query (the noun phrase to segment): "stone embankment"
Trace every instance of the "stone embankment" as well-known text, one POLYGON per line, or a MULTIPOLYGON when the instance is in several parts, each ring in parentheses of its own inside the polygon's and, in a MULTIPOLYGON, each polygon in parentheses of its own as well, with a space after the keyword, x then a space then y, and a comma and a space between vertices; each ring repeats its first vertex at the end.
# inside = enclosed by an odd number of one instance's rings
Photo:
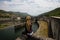
MULTIPOLYGON (((40 20, 39 22, 38 20, 39 26, 38 30, 34 33, 33 32, 32 39, 31 40, 33 39, 38 40, 55 40, 53 39, 48 37, 48 23, 46 21, 40 20)), ((17 40, 23 40, 18 37, 16 39, 17 40)))

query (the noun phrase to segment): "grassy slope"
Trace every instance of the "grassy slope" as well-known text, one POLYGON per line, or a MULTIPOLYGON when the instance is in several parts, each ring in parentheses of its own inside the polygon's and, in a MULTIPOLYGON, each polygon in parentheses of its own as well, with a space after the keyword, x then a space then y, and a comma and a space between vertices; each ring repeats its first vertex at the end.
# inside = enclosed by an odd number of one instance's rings
POLYGON ((41 16, 49 16, 47 17, 54 16, 60 16, 60 8, 57 8, 49 12, 44 13, 38 16, 38 17, 41 16))

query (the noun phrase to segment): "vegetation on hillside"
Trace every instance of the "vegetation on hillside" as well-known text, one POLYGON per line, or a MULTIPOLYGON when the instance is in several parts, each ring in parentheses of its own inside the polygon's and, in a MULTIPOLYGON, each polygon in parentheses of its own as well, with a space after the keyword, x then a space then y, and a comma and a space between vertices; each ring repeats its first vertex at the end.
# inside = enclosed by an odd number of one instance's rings
POLYGON ((16 16, 25 17, 30 14, 19 12, 14 12, 8 11, 0 10, 0 19, 1 17, 4 18, 11 18, 12 16, 16 16))
POLYGON ((0 18, 10 18, 14 15, 16 15, 11 12, 3 11, 5 10, 0 10, 0 18))
POLYGON ((55 16, 60 16, 60 8, 57 8, 49 12, 44 13, 38 16, 48 16, 46 17, 55 16))
POLYGON ((12 22, 8 22, 6 23, 0 24, 0 29, 3 28, 10 26, 14 25, 13 24, 12 22))
MULTIPOLYGON (((12 21, 14 19, 14 23, 15 21, 19 22, 17 21, 19 20, 15 20, 18 16, 19 17, 24 18, 30 14, 20 12, 16 12, 8 11, 0 10, 0 19, 3 19, 1 20, 0 21, 0 28, 3 28, 8 26, 13 25, 13 22, 9 22, 10 18, 12 21), (6 19, 7 18, 7 20, 3 20, 6 19), (9 19, 8 20, 8 18, 9 18, 9 19), (3 23, 3 21, 4 21, 4 22, 3 23)), ((24 21, 24 19, 21 20, 24 21)))

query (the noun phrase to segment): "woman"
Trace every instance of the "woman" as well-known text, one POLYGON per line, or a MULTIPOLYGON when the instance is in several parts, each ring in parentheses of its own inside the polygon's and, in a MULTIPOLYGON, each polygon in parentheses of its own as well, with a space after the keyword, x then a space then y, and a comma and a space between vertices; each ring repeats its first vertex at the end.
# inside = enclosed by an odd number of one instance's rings
POLYGON ((26 18, 26 22, 24 26, 25 27, 25 31, 22 33, 27 36, 31 36, 33 34, 32 29, 32 21, 30 16, 27 16, 26 18))

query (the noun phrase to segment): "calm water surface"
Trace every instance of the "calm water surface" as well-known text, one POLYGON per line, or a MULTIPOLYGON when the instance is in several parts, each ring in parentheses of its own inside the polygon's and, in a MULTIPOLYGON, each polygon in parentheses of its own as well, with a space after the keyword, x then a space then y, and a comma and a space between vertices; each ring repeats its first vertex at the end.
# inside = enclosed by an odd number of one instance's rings
MULTIPOLYGON (((15 38, 20 37, 22 37, 22 32, 24 31, 24 27, 17 30, 16 31, 14 27, 10 27, 5 29, 0 30, 0 40, 15 40, 15 38)), ((38 26, 35 22, 32 26, 33 32, 36 32, 37 28, 38 30, 38 26)))

